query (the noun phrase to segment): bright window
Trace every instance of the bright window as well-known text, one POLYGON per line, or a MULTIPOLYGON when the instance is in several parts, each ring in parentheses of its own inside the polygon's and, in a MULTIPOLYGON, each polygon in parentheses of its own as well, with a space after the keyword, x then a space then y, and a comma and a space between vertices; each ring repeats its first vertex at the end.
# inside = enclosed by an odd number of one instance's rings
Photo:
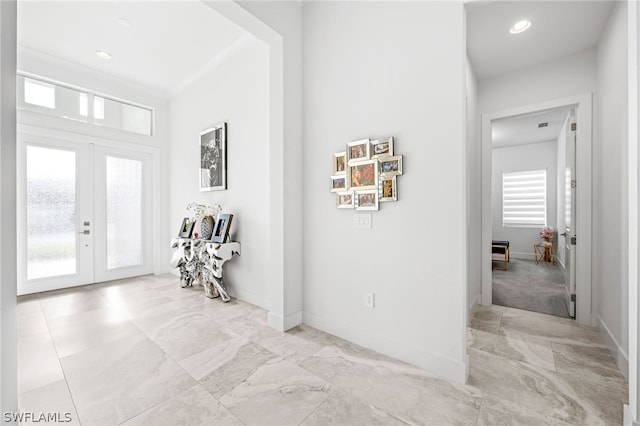
POLYGON ((96 121, 99 120, 104 120, 104 99, 98 96, 94 97, 94 117, 96 121))
POLYGON ((93 93, 79 90, 52 82, 48 82, 17 74, 17 107, 21 109, 51 115, 68 119, 140 134, 150 136, 153 132, 153 109, 135 104, 97 95, 93 93))
POLYGON ((547 174, 546 170, 533 170, 508 173, 503 173, 503 226, 508 227, 538 227, 547 225, 547 174))
POLYGON ((79 111, 80 115, 85 117, 88 116, 88 95, 85 93, 81 93, 79 97, 79 111))
POLYGON ((24 78, 24 102, 32 105, 39 106, 51 109, 55 109, 55 85, 50 84, 28 78, 24 78))
POLYGON ((131 132, 149 135, 151 134, 152 120, 152 111, 149 109, 106 98, 95 96, 94 101, 94 123, 97 125, 119 129, 131 132))

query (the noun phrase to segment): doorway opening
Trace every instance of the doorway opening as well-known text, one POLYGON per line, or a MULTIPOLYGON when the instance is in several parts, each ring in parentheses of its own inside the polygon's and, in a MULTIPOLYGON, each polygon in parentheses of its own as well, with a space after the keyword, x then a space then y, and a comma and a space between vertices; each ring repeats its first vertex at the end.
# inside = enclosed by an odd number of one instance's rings
POLYGON ((575 109, 567 107, 494 120, 492 124, 492 239, 492 304, 532 311, 567 318, 575 317, 575 262, 570 262, 572 250, 571 239, 574 235, 572 207, 575 202, 575 188, 571 186, 575 179, 575 109))
MULTIPOLYGON (((574 317, 580 324, 591 325, 591 274, 590 269, 591 239, 591 93, 482 115, 482 221, 483 262, 482 267, 482 305, 520 303, 519 309, 538 310, 537 305, 547 305, 545 313, 574 317), (499 142, 502 131, 505 140, 516 142, 520 126, 533 123, 547 129, 555 119, 565 128, 563 150, 558 149, 559 131, 545 142, 529 139, 529 143, 510 147, 504 146, 494 149, 494 133, 499 142), (535 206, 534 213, 518 206, 518 197, 526 198, 517 191, 531 190, 533 176, 542 181, 537 183, 542 189, 544 204, 535 206), (495 240, 509 241, 509 261, 505 262, 507 271, 494 271, 493 244, 495 240), (554 289, 553 301, 537 302, 526 296, 527 292, 534 292, 532 282, 543 283, 548 280, 556 284, 550 287, 548 281, 545 290, 554 289), (546 154, 540 155, 538 163, 534 161, 534 145, 546 145, 546 154), (550 243, 541 238, 540 232, 546 226, 552 226, 550 243), (503 189, 510 186, 513 197, 505 203, 503 197, 503 189), (506 275, 520 281, 520 291, 513 284, 507 284, 506 275), (494 299, 494 274, 499 288, 494 299), (567 166, 566 158, 574 158, 576 164, 567 166), (565 212, 573 212, 574 216, 567 220, 565 212), (507 151, 521 151, 515 155, 507 151), (579 141, 575 145, 566 141, 579 141), (575 154, 569 152, 573 145, 575 154), (518 185, 525 180, 528 185, 518 185), (494 157, 501 157, 494 164, 494 157)), ((530 207, 536 203, 519 203, 530 207)))

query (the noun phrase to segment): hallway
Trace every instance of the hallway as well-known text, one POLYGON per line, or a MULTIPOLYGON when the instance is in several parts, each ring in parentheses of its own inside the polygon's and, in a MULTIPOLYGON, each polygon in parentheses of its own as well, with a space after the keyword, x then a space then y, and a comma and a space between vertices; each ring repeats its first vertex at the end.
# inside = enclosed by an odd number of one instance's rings
POLYGON ((21 412, 69 412, 72 424, 99 425, 106 424, 234 424, 239 425, 292 424, 317 425, 325 424, 446 425, 540 424, 619 425, 622 421, 622 404, 627 401, 627 386, 595 329, 577 326, 573 321, 498 306, 475 308, 468 333, 470 372, 468 385, 457 385, 436 378, 425 371, 304 325, 282 334, 267 327, 265 310, 234 299, 226 304, 205 298, 200 287, 182 289, 173 275, 149 276, 22 297, 18 301, 19 341, 19 400, 21 412))

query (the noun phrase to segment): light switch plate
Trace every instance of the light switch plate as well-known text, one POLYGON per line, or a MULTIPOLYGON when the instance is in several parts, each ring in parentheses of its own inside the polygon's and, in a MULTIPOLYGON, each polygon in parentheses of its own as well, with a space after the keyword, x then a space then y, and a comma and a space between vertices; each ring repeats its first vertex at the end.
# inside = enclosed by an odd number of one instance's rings
POLYGON ((365 306, 370 308, 374 308, 375 304, 375 296, 373 292, 369 292, 364 294, 364 304, 365 306))
POLYGON ((367 229, 371 229, 372 227, 371 218, 371 214, 354 214, 354 228, 367 229))

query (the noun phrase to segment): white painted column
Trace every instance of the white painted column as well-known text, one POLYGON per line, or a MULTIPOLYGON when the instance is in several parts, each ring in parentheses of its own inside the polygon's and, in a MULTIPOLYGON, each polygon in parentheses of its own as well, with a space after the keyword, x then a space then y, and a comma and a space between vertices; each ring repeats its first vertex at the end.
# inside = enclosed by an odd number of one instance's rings
POLYGON ((640 9, 636 1, 629 1, 627 5, 628 21, 628 72, 629 104, 628 169, 629 229, 628 250, 629 334, 629 404, 624 406, 624 426, 640 425, 640 379, 638 368, 638 342, 640 341, 638 308, 640 304, 640 294, 638 290, 640 241, 639 206, 640 189, 639 174, 640 160, 638 146, 640 134, 639 129, 640 116, 639 111, 640 98, 639 81, 640 33, 638 27, 640 20, 640 9))
POLYGON ((13 424, 7 421, 4 412, 17 412, 17 349, 16 314, 16 274, 17 270, 16 257, 16 112, 15 108, 16 82, 16 43, 17 9, 15 1, 0 1, 0 83, 0 197, 0 408, 0 424, 13 424))

